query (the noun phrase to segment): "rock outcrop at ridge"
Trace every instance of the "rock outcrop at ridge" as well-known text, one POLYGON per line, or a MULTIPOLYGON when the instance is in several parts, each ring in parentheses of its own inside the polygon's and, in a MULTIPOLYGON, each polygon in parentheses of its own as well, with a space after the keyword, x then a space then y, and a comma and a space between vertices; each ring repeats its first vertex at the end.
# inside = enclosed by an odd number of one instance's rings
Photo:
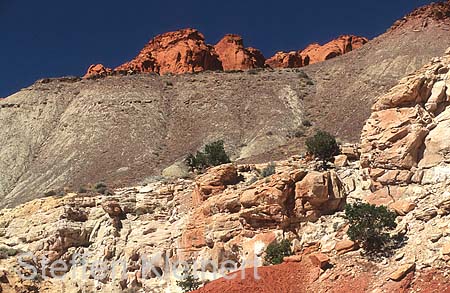
POLYGON ((303 50, 286 53, 287 52, 278 52, 272 57, 266 60, 266 64, 273 68, 291 68, 302 67, 307 65, 325 61, 326 60, 342 55, 359 48, 368 42, 368 38, 350 35, 343 35, 323 45, 315 43, 308 46, 303 50))
POLYGON ((100 64, 94 64, 89 67, 87 72, 84 76, 83 78, 87 79, 91 78, 95 78, 104 77, 111 74, 112 72, 113 71, 109 68, 106 68, 104 65, 100 64))
POLYGON ((97 78, 115 74, 152 73, 165 74, 170 73, 177 74, 197 72, 208 70, 245 70, 269 66, 273 68, 293 68, 300 67, 326 60, 346 53, 361 46, 367 42, 367 38, 351 36, 342 36, 322 46, 315 44, 309 46, 303 51, 285 53, 280 51, 274 56, 266 60, 260 50, 251 47, 245 48, 242 37, 235 34, 227 34, 214 46, 206 44, 204 36, 196 29, 188 28, 162 34, 155 37, 148 43, 134 59, 112 70, 100 64, 90 66, 84 78, 97 78))
POLYGON ((238 35, 232 34, 227 34, 224 38, 219 41, 214 47, 216 52, 219 56, 222 63, 223 70, 244 70, 263 67, 265 62, 265 59, 263 55, 259 50, 252 48, 245 48, 242 37, 238 35))
POLYGON ((357 49, 361 47, 368 42, 368 39, 363 37, 348 35, 344 35, 323 45, 316 44, 312 44, 300 52, 300 54, 302 57, 304 65, 312 64, 324 61, 347 53, 353 50, 357 49))
POLYGON ((294 51, 290 52, 284 52, 280 51, 270 58, 266 60, 266 64, 271 67, 274 68, 296 68, 304 66, 302 61, 303 61, 302 57, 299 52, 294 51))
POLYGON ((401 19, 397 20, 391 27, 388 31, 394 31, 399 28, 409 25, 413 27, 417 30, 421 30, 428 26, 431 22, 436 21, 441 22, 446 21, 444 22, 450 23, 450 1, 445 1, 441 2, 437 2, 427 5, 423 6, 416 9, 401 19))
POLYGON ((430 63, 415 73, 410 75, 403 79, 385 95, 380 97, 372 107, 373 112, 365 125, 361 136, 362 150, 362 165, 373 169, 372 176, 376 178, 384 178, 387 183, 400 182, 408 183, 412 180, 418 180, 424 170, 445 162, 450 162, 450 143, 448 139, 450 132, 450 77, 450 50, 448 50, 443 58, 436 58, 430 63))
POLYGON ((198 72, 208 70, 221 70, 222 66, 212 46, 206 44, 204 37, 200 32, 194 29, 183 29, 178 31, 166 33, 155 37, 145 46, 135 59, 116 68, 115 71, 124 73, 135 72, 145 72, 143 73, 155 72, 160 74, 173 73, 177 74, 191 72, 198 72))

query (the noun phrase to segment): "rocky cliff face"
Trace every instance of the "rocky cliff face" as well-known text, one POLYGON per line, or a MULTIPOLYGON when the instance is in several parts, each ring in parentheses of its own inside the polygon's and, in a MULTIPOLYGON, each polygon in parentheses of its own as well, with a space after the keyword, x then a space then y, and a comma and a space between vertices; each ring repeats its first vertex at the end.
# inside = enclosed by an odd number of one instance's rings
POLYGON ((380 177, 386 183, 400 182, 409 183, 413 180, 419 180, 428 169, 449 161, 450 146, 447 139, 450 115, 450 90, 449 75, 450 51, 447 51, 444 57, 435 59, 419 71, 401 80, 400 84, 395 87, 385 95, 380 97, 372 107, 373 112, 363 129, 361 141, 362 141, 363 165, 376 169, 372 173, 376 178, 380 177))

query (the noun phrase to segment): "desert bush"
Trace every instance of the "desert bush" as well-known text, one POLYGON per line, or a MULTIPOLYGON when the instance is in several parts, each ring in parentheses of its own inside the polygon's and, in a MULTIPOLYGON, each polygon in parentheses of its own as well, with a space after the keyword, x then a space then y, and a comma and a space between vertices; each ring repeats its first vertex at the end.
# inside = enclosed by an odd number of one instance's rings
POLYGON ((22 253, 23 252, 19 249, 8 247, 0 247, 0 259, 6 259, 6 258, 15 256, 20 253, 22 253))
POLYGON ((313 154, 317 158, 323 161, 324 168, 327 162, 332 160, 334 156, 339 154, 340 150, 335 138, 335 137, 328 133, 323 131, 317 131, 314 136, 310 137, 306 140, 306 145, 308 153, 313 154))
POLYGON ((96 192, 105 195, 112 195, 112 193, 106 184, 106 183, 103 182, 99 182, 95 184, 94 189, 96 192))
POLYGON ((189 154, 185 160, 185 162, 191 170, 197 169, 198 170, 203 170, 208 167, 221 165, 222 164, 230 163, 231 162, 229 157, 225 151, 224 146, 224 142, 221 140, 219 140, 208 144, 205 146, 203 151, 197 151, 196 155, 189 154))
POLYGON ((349 228, 347 232, 348 237, 357 243, 365 250, 369 252, 375 252, 383 250, 391 241, 392 239, 388 231, 394 229, 396 226, 396 214, 390 211, 384 206, 377 206, 366 203, 358 202, 352 205, 346 205, 345 210, 345 216, 349 223, 349 228))
POLYGON ((177 286, 179 286, 183 291, 184 292, 188 292, 196 290, 202 285, 202 283, 197 277, 193 275, 191 268, 189 271, 187 271, 183 272, 182 276, 182 280, 177 281, 177 286))
POLYGON ((260 172, 262 178, 264 178, 272 175, 275 174, 276 168, 276 167, 275 163, 271 162, 263 169, 262 168, 261 174, 260 172))
POLYGON ((264 261, 266 265, 270 265, 270 264, 274 265, 282 263, 285 256, 289 256, 292 255, 291 244, 289 240, 285 239, 281 240, 283 241, 277 242, 273 242, 267 246, 266 250, 265 251, 264 261))
POLYGON ((302 120, 302 125, 306 127, 311 127, 312 125, 312 123, 308 120, 302 120))

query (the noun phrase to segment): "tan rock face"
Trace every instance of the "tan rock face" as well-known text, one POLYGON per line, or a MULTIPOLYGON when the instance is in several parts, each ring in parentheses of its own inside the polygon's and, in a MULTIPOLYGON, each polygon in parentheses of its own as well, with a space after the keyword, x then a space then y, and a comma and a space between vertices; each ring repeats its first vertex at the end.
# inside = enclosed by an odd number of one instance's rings
POLYGON ((385 185, 402 183, 409 183, 415 174, 400 170, 409 170, 414 167, 428 168, 450 160, 450 143, 447 138, 450 133, 450 111, 448 107, 450 100, 449 79, 450 57, 448 52, 444 57, 435 59, 430 63, 415 73, 401 80, 399 84, 393 88, 385 95, 380 97, 372 107, 373 112, 363 128, 361 139, 361 165, 365 167, 392 170, 374 179, 385 185))
POLYGON ((194 29, 183 29, 178 31, 166 33, 155 37, 148 43, 135 59, 116 68, 115 71, 127 73, 128 72, 155 72, 160 74, 173 73, 177 74, 189 72, 198 72, 206 70, 221 70, 222 66, 213 48, 205 43, 204 37, 201 33, 194 29))
MULTIPOLYGON (((202 196, 203 201, 196 202, 197 207, 187 225, 180 244, 181 250, 185 252, 185 257, 191 257, 197 253, 208 255, 218 242, 223 242, 225 251, 231 253, 234 244, 244 248, 246 242, 260 235, 262 231, 275 230, 290 231, 297 228, 301 222, 316 221, 321 215, 333 213, 341 208, 345 202, 344 188, 338 176, 334 171, 320 172, 309 172, 297 169, 287 170, 258 181, 247 187, 241 185, 229 186, 216 179, 210 179, 221 177, 216 174, 223 168, 232 170, 231 164, 226 166, 212 169, 197 179, 197 187, 193 194, 194 199, 198 197, 203 186, 208 186, 207 190, 213 190, 206 196, 202 196)), ((222 172, 226 174, 234 172, 222 172)))
POLYGON ((219 56, 220 61, 222 62, 223 70, 244 70, 253 68, 264 67, 265 58, 259 50, 252 48, 245 48, 242 37, 234 34, 228 34, 214 46, 216 52, 219 56))

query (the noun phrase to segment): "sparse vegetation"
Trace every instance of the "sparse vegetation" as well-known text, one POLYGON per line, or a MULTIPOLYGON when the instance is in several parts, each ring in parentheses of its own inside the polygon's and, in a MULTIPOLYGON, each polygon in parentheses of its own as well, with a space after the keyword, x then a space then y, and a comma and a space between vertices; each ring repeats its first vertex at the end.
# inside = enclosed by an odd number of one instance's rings
POLYGON ((105 195, 111 195, 112 193, 109 189, 106 183, 103 182, 99 182, 95 184, 94 189, 96 192, 105 195))
POLYGON ((347 232, 350 239, 358 243, 362 248, 368 252, 375 252, 382 251, 391 242, 392 238, 388 232, 396 227, 396 214, 390 211, 384 206, 377 206, 366 203, 358 202, 356 204, 345 206, 345 216, 349 222, 349 228, 347 232))
POLYGON ((184 291, 182 292, 188 292, 199 289, 202 284, 202 283, 197 277, 193 275, 191 268, 189 271, 187 271, 183 272, 183 279, 176 282, 179 287, 184 291))
POLYGON ((270 264, 274 265, 283 263, 282 262, 284 257, 292 255, 291 244, 289 240, 285 239, 281 240, 283 241, 277 242, 273 242, 266 247, 264 259, 266 265, 270 265, 270 264))
POLYGON ((204 151, 197 151, 196 155, 189 154, 185 160, 186 165, 192 170, 190 171, 197 170, 202 171, 208 167, 221 165, 222 164, 230 163, 231 162, 229 157, 225 151, 224 146, 224 142, 221 140, 219 140, 208 144, 204 147, 204 151))
POLYGON ((260 174, 262 178, 264 178, 272 175, 275 174, 276 168, 276 166, 274 162, 270 162, 264 169, 262 169, 260 174))
POLYGON ((340 150, 338 145, 334 136, 324 131, 317 131, 315 135, 307 139, 306 142, 307 151, 323 162, 323 167, 326 168, 327 162, 332 160, 334 156, 339 154, 340 150))
POLYGON ((23 252, 19 249, 8 247, 0 247, 0 259, 6 259, 6 258, 15 256, 20 253, 22 253, 23 252))
POLYGON ((87 190, 84 186, 80 186, 78 190, 79 195, 80 194, 83 194, 88 193, 88 188, 87 190))
POLYGON ((308 120, 302 120, 302 125, 306 127, 311 127, 312 125, 312 123, 308 120))

